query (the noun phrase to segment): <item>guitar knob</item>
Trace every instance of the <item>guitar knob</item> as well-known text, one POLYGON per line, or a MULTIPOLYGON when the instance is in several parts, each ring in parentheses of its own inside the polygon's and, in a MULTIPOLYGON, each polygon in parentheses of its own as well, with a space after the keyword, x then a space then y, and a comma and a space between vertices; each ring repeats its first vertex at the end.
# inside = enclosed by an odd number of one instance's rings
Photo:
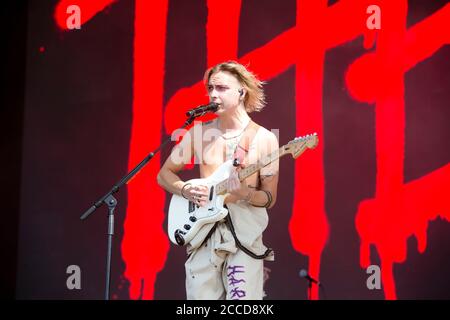
POLYGON ((192 227, 190 225, 186 224, 184 225, 184 229, 188 230, 192 227))
POLYGON ((176 241, 178 245, 183 246, 185 242, 184 237, 183 239, 183 235, 186 233, 182 231, 178 229, 177 229, 174 234, 175 238, 176 241))
POLYGON ((190 216, 189 219, 191 222, 196 222, 197 218, 194 216, 190 216))

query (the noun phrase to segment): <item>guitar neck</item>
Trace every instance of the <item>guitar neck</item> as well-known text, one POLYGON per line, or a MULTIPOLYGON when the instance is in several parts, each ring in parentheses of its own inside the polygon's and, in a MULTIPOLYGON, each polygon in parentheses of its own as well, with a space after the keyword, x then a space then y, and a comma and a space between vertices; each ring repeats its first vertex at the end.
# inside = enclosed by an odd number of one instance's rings
MULTIPOLYGON (((256 163, 249 166, 239 171, 239 179, 241 182, 245 179, 264 167, 276 160, 289 153, 291 153, 294 159, 296 159, 308 148, 315 148, 318 143, 317 133, 312 134, 308 134, 307 136, 301 137, 296 138, 272 153, 264 157, 256 163)), ((218 195, 224 194, 228 192, 227 188, 227 184, 228 178, 216 184, 214 192, 218 195)))
MULTIPOLYGON (((243 169, 239 173, 239 180, 242 181, 264 167, 276 160, 287 154, 287 153, 283 147, 273 152, 256 163, 249 166, 243 169)), ((227 190, 226 186, 227 180, 224 180, 216 185, 216 194, 226 194, 227 190)))

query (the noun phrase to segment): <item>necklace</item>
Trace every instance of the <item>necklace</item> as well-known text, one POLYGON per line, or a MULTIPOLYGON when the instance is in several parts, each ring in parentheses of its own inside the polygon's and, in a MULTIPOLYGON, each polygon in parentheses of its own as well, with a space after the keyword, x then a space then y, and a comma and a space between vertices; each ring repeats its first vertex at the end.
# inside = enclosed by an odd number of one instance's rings
MULTIPOLYGON (((225 140, 230 140, 235 139, 241 136, 246 129, 250 123, 250 120, 249 120, 245 127, 242 129, 240 133, 234 136, 230 137, 225 137, 224 135, 226 134, 222 134, 220 137, 225 140)), ((219 127, 219 124, 218 123, 219 121, 217 121, 217 127, 220 131, 219 127)))
POLYGON ((224 134, 221 135, 220 137, 221 137, 225 140, 231 140, 237 138, 241 136, 245 129, 243 130, 237 135, 230 137, 224 137, 224 134))

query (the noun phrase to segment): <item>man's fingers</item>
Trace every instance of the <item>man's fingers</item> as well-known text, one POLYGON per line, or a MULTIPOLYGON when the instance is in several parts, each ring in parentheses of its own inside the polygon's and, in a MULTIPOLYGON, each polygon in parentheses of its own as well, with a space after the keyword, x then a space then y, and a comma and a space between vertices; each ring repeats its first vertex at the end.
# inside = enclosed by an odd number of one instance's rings
POLYGON ((195 192, 194 195, 199 198, 207 198, 208 196, 208 194, 201 192, 195 192))
POLYGON ((207 196, 209 193, 209 188, 206 186, 200 185, 192 188, 192 194, 198 196, 207 196))
POLYGON ((236 189, 235 184, 233 179, 229 179, 231 180, 228 180, 229 184, 228 186, 228 190, 232 192, 236 189))
POLYGON ((233 171, 227 181, 227 189, 230 193, 231 192, 238 190, 240 187, 241 182, 240 181, 238 177, 238 173, 237 171, 233 171))

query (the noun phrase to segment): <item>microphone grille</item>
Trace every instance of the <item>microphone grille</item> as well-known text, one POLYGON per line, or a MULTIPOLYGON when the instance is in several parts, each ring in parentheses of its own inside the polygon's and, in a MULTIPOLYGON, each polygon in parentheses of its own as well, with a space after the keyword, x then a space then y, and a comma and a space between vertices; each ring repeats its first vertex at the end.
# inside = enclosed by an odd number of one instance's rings
POLYGON ((301 269, 299 273, 300 277, 305 278, 307 275, 307 271, 305 269, 301 269))

